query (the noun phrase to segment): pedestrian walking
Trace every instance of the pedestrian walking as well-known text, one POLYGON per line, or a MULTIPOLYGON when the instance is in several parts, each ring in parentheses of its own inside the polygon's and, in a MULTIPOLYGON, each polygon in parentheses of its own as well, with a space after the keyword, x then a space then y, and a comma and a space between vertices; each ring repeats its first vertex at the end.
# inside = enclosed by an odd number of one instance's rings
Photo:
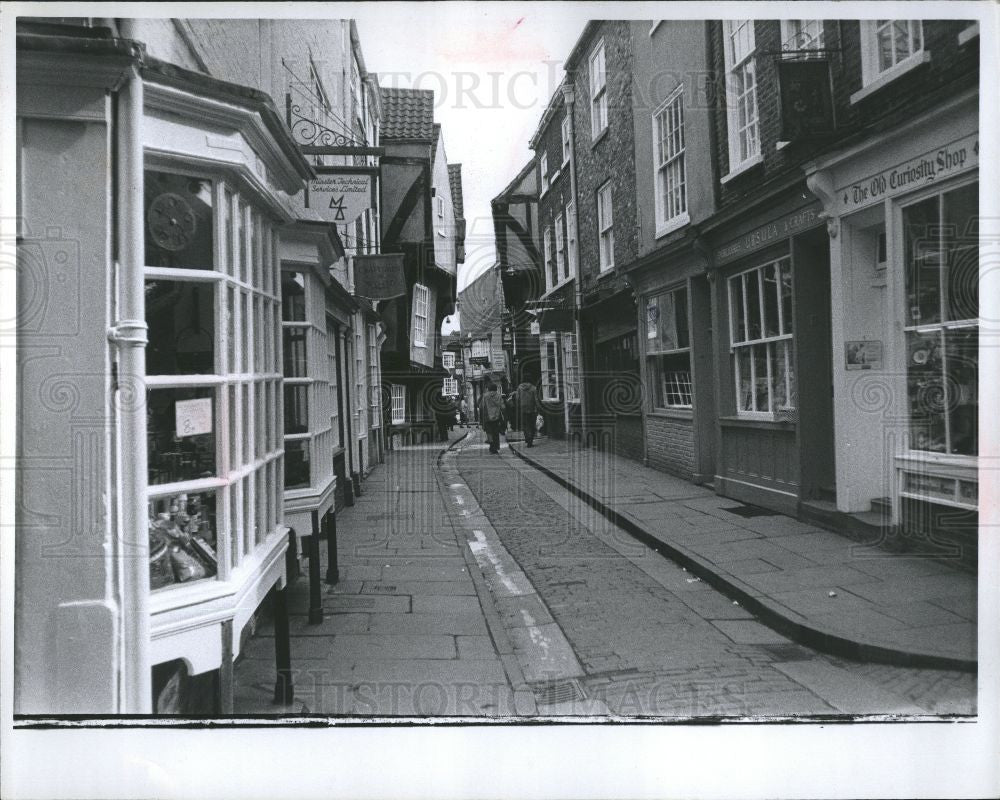
POLYGON ((533 447, 533 443, 536 433, 536 417, 540 410, 536 385, 527 380, 526 375, 514 392, 515 407, 527 447, 533 447))
POLYGON ((487 435, 490 453, 499 454, 499 437, 501 432, 506 430, 507 422, 504 410, 504 400, 495 383, 489 382, 486 386, 486 391, 480 403, 480 418, 483 430, 487 435))
POLYGON ((468 425, 468 403, 465 397, 463 397, 460 402, 459 410, 460 418, 460 424, 462 428, 466 428, 468 425))

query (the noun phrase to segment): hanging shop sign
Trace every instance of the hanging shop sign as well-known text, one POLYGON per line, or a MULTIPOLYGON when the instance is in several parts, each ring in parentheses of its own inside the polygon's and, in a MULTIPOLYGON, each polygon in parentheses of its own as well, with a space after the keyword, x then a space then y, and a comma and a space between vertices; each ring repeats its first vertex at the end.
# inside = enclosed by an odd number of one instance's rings
POLYGON ((358 255, 353 257, 355 284, 357 295, 373 300, 387 300, 402 296, 407 293, 404 271, 404 254, 380 254, 378 255, 358 255))
POLYGON ((531 321, 529 329, 530 335, 536 336, 540 335, 541 329, 540 323, 537 321, 531 321))
POLYGON ((501 345, 503 349, 512 349, 514 346, 514 336, 512 324, 508 323, 503 323, 501 331, 501 345))
POLYGON ((811 58, 806 60, 782 60, 777 63, 780 99, 781 140, 794 141, 808 137, 832 132, 834 128, 833 107, 828 62, 824 59, 811 58))
POLYGON ((374 176, 372 170, 322 168, 316 167, 317 177, 310 180, 306 200, 307 207, 317 212, 325 221, 341 225, 352 223, 368 208, 373 207, 374 191, 374 176))
POLYGON ((837 207, 834 214, 840 215, 882 200, 893 195, 914 190, 972 168, 978 167, 978 133, 974 133, 890 167, 845 187, 836 193, 837 207))

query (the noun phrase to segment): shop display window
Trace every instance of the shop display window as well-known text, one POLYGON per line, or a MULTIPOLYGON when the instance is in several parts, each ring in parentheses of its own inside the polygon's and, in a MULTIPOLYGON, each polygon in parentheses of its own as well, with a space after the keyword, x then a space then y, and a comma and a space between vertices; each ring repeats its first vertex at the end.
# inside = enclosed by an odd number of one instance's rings
POLYGON ((174 584, 188 582, 214 576, 217 571, 217 521, 215 492, 186 493, 182 492, 153 498, 149 503, 150 533, 150 585, 153 590, 174 584))
POLYGON ((794 367, 791 263, 787 256, 776 261, 747 270, 729 278, 730 330, 738 413, 749 416, 771 417, 795 408, 797 400, 794 367))
POLYGON ((646 309, 646 360, 652 387, 652 406, 657 409, 689 408, 693 405, 686 288, 679 288, 649 298, 646 309))
POLYGON ((915 450, 970 456, 978 454, 978 183, 973 183, 933 196, 903 209, 905 248, 905 284, 908 316, 906 333, 907 387, 910 424, 910 447, 915 450))
POLYGON ((146 312, 149 339, 146 359, 150 561, 151 586, 157 590, 212 578, 225 579, 273 530, 281 510, 277 486, 265 476, 281 473, 276 400, 280 376, 279 351, 267 344, 276 341, 280 299, 266 289, 277 285, 273 221, 254 195, 213 177, 152 169, 145 170, 146 312))

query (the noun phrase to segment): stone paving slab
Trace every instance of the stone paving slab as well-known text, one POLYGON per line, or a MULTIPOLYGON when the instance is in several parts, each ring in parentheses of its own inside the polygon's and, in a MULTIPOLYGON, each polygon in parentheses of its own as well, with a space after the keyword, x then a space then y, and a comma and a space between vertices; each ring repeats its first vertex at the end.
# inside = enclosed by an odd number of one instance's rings
POLYGON ((699 571, 718 588, 755 604, 755 612, 806 643, 849 655, 915 666, 975 669, 976 577, 936 560, 891 553, 783 515, 771 515, 745 519, 724 510, 741 504, 619 456, 579 448, 562 440, 542 439, 529 451, 516 444, 509 448, 524 460, 588 496, 607 513, 619 515, 638 534, 662 543, 673 557, 699 571), (654 502, 634 502, 641 494, 649 496, 654 502))

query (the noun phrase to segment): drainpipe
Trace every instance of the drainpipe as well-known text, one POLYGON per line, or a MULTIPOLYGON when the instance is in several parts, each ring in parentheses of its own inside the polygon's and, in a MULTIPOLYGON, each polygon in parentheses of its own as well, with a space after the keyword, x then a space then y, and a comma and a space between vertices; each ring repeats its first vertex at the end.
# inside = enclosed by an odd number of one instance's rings
POLYGON ((116 192, 118 311, 116 324, 109 332, 109 339, 117 348, 119 374, 117 392, 119 443, 118 463, 123 657, 121 687, 122 714, 151 714, 151 669, 150 660, 151 628, 149 612, 149 559, 147 489, 148 478, 145 373, 145 349, 147 342, 147 326, 145 320, 142 120, 143 116, 143 82, 134 67, 118 93, 117 117, 118 139, 116 192))
MULTIPOLYGON (((577 254, 574 269, 574 331, 576 342, 579 382, 578 389, 579 393, 581 436, 581 441, 586 442, 587 396, 583 367, 583 355, 582 328, 580 318, 582 303, 582 285, 580 259, 579 199, 577 193, 577 175, 575 157, 575 122, 573 113, 575 98, 574 86, 564 85, 561 87, 570 125, 570 182, 575 216, 574 223, 577 239, 577 254)), ((567 436, 569 431, 568 406, 567 404, 566 417, 567 436)))

